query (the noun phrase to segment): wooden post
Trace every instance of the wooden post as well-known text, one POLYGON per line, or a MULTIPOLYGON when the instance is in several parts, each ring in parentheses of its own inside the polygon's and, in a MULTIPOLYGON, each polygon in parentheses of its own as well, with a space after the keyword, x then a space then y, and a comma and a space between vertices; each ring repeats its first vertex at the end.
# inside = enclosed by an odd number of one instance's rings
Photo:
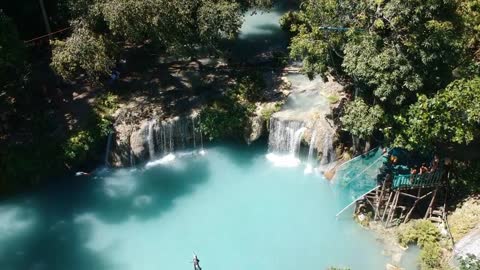
POLYGON ((407 214, 403 223, 404 223, 408 222, 409 218, 417 204, 420 200, 420 198, 417 198, 411 208, 407 214))
POLYGON ((383 181, 382 188, 380 192, 380 195, 378 195, 378 189, 376 195, 377 196, 374 211, 375 211, 374 218, 373 220, 377 220, 378 216, 379 218, 379 213, 380 207, 382 202, 385 189, 385 181, 383 181))
POLYGON ((400 197, 400 192, 398 191, 396 191, 396 193, 390 209, 389 214, 387 218, 386 225, 387 228, 389 225, 393 220, 393 219, 395 212, 396 207, 398 203, 399 195, 400 197))
POLYGON ((385 205, 381 220, 383 222, 385 218, 385 215, 388 210, 388 207, 394 192, 393 193, 393 189, 390 193, 389 197, 385 205))
POLYGON ((426 219, 431 215, 433 204, 435 200, 438 188, 439 187, 436 187, 433 193, 433 195, 430 203, 425 214, 424 219, 426 219))

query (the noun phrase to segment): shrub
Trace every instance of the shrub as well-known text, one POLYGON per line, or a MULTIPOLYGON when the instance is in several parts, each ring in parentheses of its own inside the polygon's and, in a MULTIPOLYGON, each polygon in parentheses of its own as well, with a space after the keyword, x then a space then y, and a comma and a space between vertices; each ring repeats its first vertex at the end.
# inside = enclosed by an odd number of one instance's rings
POLYGON ((248 115, 252 112, 248 108, 234 101, 230 100, 223 103, 217 102, 210 106, 202 110, 201 115, 200 113, 201 121, 199 127, 201 132, 207 136, 209 140, 211 140, 228 137, 238 138, 239 136, 243 135, 244 128, 248 120, 248 115))
POLYGON ((408 223, 404 226, 399 228, 398 240, 401 245, 405 246, 416 243, 421 249, 420 255, 421 267, 422 270, 441 269, 442 251, 439 243, 440 233, 437 227, 431 222, 427 220, 419 220, 408 223))
POLYGON ((268 123, 273 114, 277 112, 281 109, 282 105, 282 103, 280 102, 278 102, 273 105, 274 106, 269 106, 265 108, 261 111, 262 118, 268 123))
POLYGON ((422 270, 434 270, 439 269, 441 268, 442 252, 440 247, 438 243, 436 242, 429 242, 425 243, 420 253, 421 267, 422 270))
POLYGON ((81 131, 70 137, 64 147, 64 154, 67 160, 72 162, 76 160, 85 160, 88 152, 92 148, 92 144, 96 141, 92 135, 89 131, 81 131))
POLYGON ((237 101, 244 103, 249 102, 253 102, 259 100, 263 97, 263 93, 266 87, 264 80, 261 73, 256 72, 244 76, 240 78, 237 84, 230 92, 234 97, 237 101))
POLYGON ((460 270, 476 270, 480 269, 480 259, 478 259, 475 255, 471 254, 467 254, 467 255, 459 259, 460 265, 460 270))
POLYGON ((111 93, 106 93, 96 98, 94 105, 94 114, 91 116, 90 123, 91 128, 99 130, 101 136, 108 136, 111 130, 111 126, 114 120, 112 116, 119 107, 118 102, 118 96, 111 93))
POLYGON ((398 237, 399 243, 404 246, 407 246, 411 244, 418 244, 418 246, 422 248, 428 243, 433 243, 438 241, 440 234, 439 230, 434 224, 427 220, 421 220, 417 221, 413 221, 405 225, 404 227, 400 229, 398 237))

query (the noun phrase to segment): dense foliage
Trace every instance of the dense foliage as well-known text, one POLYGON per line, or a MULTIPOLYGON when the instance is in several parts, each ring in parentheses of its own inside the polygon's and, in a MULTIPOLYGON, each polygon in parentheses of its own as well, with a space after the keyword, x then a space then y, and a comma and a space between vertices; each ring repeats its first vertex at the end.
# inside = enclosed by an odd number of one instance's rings
POLYGON ((430 98, 424 95, 420 95, 416 103, 410 105, 405 115, 398 115, 395 120, 402 125, 402 132, 396 137, 397 143, 411 149, 417 147, 433 146, 437 144, 468 144, 475 140, 478 140, 480 135, 480 76, 470 80, 463 79, 454 81, 443 90, 439 91, 437 94, 430 98))
POLYGON ((381 123, 383 115, 383 111, 381 107, 377 105, 378 106, 369 107, 362 99, 358 99, 348 104, 345 109, 345 115, 341 118, 344 128, 349 131, 354 135, 362 139, 368 139, 374 132, 378 128, 381 123))
POLYGON ((480 261, 476 256, 472 254, 468 254, 468 255, 460 259, 460 270, 471 270, 480 269, 480 261))
POLYGON ((253 113, 255 109, 254 102, 261 100, 265 87, 265 83, 260 73, 254 73, 250 74, 245 74, 241 75, 236 84, 229 89, 224 97, 220 100, 203 109, 200 116, 201 120, 200 128, 201 132, 205 134, 209 140, 224 138, 233 138, 238 139, 243 137, 249 118, 253 113))
POLYGON ((480 53, 479 46, 480 21, 478 0, 458 1, 454 0, 404 1, 395 0, 361 1, 304 0, 299 11, 286 14, 282 20, 283 25, 292 35, 290 50, 291 57, 302 59, 304 72, 310 76, 332 73, 353 85, 355 101, 348 105, 342 118, 343 128, 359 138, 372 137, 374 129, 382 131, 387 143, 412 149, 431 150, 440 145, 466 145, 478 139, 479 117, 480 110, 478 106, 479 86, 478 82, 480 53))
POLYGON ((414 244, 417 244, 421 249, 420 255, 421 269, 432 270, 441 268, 442 256, 442 251, 438 241, 440 237, 440 233, 437 227, 431 222, 427 220, 420 220, 411 222, 401 227, 398 234, 398 241, 402 246, 406 246, 414 244))
POLYGON ((89 0, 75 1, 71 0, 69 5, 73 18, 72 23, 73 31, 71 36, 65 41, 54 43, 52 66, 62 77, 70 79, 81 72, 85 72, 88 76, 95 76, 108 75, 116 57, 114 45, 127 44, 141 45, 147 43, 152 43, 173 55, 194 57, 201 52, 215 53, 220 41, 234 38, 242 23, 242 15, 245 8, 253 6, 266 7, 271 3, 267 0, 236 1, 216 0, 156 0, 152 1, 120 0, 89 0))
POLYGON ((22 76, 25 58, 25 52, 23 43, 19 38, 18 33, 15 26, 9 18, 0 10, 0 82, 3 82, 0 86, 0 92, 5 91, 9 92, 16 91, 19 78, 22 76))

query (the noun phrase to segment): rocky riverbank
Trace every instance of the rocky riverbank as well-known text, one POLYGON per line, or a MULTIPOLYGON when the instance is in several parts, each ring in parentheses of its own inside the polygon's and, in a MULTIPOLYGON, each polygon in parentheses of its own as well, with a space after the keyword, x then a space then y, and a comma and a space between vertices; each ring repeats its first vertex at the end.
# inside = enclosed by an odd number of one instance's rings
MULTIPOLYGON (((192 62, 161 62, 165 59, 159 59, 159 64, 142 73, 133 72, 119 80, 118 87, 120 93, 129 93, 128 89, 142 86, 145 90, 130 94, 123 98, 114 116, 116 120, 113 127, 113 137, 111 151, 107 158, 109 165, 117 167, 130 166, 158 155, 177 150, 196 147, 203 143, 202 132, 199 128, 205 119, 201 119, 202 110, 225 104, 225 98, 232 96, 232 89, 243 83, 243 78, 251 75, 252 71, 235 70, 220 60, 204 59, 192 62)), ((287 75, 298 70, 289 66, 281 70, 265 66, 254 73, 261 78, 257 85, 247 84, 235 96, 250 94, 251 88, 262 87, 260 93, 254 93, 254 98, 235 97, 248 111, 246 120, 240 133, 245 142, 249 144, 268 134, 270 127, 271 119, 296 119, 302 121, 308 128, 303 140, 306 145, 313 141, 318 154, 324 152, 324 143, 329 135, 329 146, 335 133, 334 123, 326 117, 342 98, 343 87, 331 78, 325 83, 320 77, 312 81, 300 74, 287 75), (313 133, 318 134, 318 140, 311 139, 313 133)))

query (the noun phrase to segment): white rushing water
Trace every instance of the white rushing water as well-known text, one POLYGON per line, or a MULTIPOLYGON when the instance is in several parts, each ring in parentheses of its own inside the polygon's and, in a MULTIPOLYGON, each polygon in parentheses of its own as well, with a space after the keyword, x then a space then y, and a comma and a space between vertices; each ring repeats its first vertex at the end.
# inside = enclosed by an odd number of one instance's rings
POLYGON ((300 121, 288 120, 283 120, 275 118, 270 119, 269 149, 269 152, 280 154, 288 154, 295 155, 298 151, 303 134, 305 130, 304 123, 300 121))
MULTIPOLYGON (((145 140, 145 144, 147 147, 149 156, 149 160, 153 160, 157 157, 164 157, 176 151, 191 148, 195 149, 197 146, 196 137, 195 117, 191 116, 192 117, 179 117, 163 120, 154 119, 148 122, 148 123, 145 127, 146 131, 144 131, 146 135, 145 140)), ((200 135, 200 143, 203 149, 203 139, 200 135)))
POLYGON ((108 167, 110 165, 109 160, 110 151, 111 147, 111 143, 114 132, 112 131, 110 131, 108 137, 106 146, 105 155, 105 162, 104 162, 106 167, 108 167))
POLYGON ((154 130, 153 128, 156 122, 156 120, 153 120, 149 122, 148 127, 148 135, 147 140, 149 153, 150 159, 153 159, 155 155, 154 135, 154 130))
POLYGON ((306 167, 304 171, 305 174, 309 174, 313 172, 313 169, 315 165, 313 161, 313 152, 314 150, 317 137, 317 131, 314 126, 310 141, 309 146, 308 156, 307 161, 306 167))
POLYGON ((333 146, 333 134, 331 133, 326 133, 324 137, 323 147, 322 154, 322 158, 320 162, 320 165, 326 165, 332 163, 336 158, 335 150, 333 146))
POLYGON ((287 167, 294 167, 300 165, 299 153, 301 142, 306 129, 303 122, 299 121, 286 121, 274 118, 270 120, 269 149, 269 154, 265 157, 276 166, 287 167))

